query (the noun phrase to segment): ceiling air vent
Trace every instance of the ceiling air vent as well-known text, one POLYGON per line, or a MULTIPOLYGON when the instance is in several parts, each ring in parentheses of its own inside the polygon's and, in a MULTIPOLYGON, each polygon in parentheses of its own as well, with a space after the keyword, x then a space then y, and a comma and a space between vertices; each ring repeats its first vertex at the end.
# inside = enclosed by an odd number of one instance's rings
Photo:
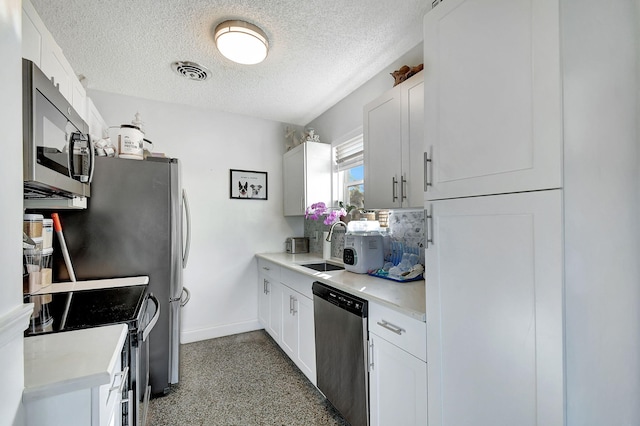
POLYGON ((199 64, 193 62, 185 61, 179 61, 172 63, 172 69, 178 74, 186 78, 197 81, 203 81, 208 79, 211 75, 211 71, 205 67, 199 64))

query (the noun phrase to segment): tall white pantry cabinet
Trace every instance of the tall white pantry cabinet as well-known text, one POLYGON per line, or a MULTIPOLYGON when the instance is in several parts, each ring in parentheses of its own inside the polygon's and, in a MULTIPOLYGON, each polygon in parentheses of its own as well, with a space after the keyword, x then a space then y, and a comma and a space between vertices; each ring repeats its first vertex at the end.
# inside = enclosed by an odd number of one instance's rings
POLYGON ((632 259, 638 259, 638 198, 637 67, 637 10, 630 0, 609 7, 590 0, 445 0, 424 16, 425 149, 429 157, 425 201, 427 220, 426 274, 427 316, 428 426, 640 424, 637 400, 640 395, 638 293, 639 272, 632 259), (614 236, 626 252, 599 250, 614 236), (598 340, 619 344, 627 350, 615 352, 597 345, 598 340), (620 209, 599 205, 598 196, 617 203, 620 209), (617 306, 606 302, 608 296, 621 303, 617 306), (606 378, 611 375, 619 381, 615 384, 606 378), (608 285, 612 293, 600 289, 608 285))

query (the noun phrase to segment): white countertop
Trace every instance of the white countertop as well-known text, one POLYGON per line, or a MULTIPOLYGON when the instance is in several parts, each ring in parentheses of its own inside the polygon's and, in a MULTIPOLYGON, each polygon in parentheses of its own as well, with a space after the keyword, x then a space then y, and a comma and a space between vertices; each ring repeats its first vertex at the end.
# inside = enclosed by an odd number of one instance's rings
MULTIPOLYGON (((292 270, 312 277, 316 280, 345 291, 373 302, 379 303, 426 323, 426 311, 425 280, 407 282, 398 282, 370 276, 366 274, 358 274, 343 270, 335 271, 319 272, 300 266, 301 264, 316 263, 325 261, 321 256, 314 254, 263 253, 256 256, 275 263, 292 270)), ((338 260, 332 259, 328 263, 341 264, 338 260)))
POLYGON ((107 279, 81 281, 73 282, 68 282, 54 283, 43 288, 38 291, 30 294, 37 295, 48 294, 62 292, 69 292, 96 289, 110 288, 149 284, 149 276, 134 276, 136 277, 131 277, 107 279))
POLYGON ((110 383, 110 372, 121 355, 121 351, 127 335, 127 326, 122 324, 91 328, 74 331, 47 334, 24 338, 24 369, 25 373, 24 382, 23 403, 46 397, 77 390, 90 388, 110 383))

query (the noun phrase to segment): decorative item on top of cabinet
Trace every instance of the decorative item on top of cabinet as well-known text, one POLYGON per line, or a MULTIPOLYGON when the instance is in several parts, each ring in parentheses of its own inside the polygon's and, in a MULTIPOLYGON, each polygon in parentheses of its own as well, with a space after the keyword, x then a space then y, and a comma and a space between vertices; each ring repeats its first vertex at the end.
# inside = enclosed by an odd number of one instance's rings
POLYGON ((391 89, 364 107, 364 178, 366 193, 364 203, 366 209, 421 208, 424 200, 424 128, 423 123, 424 91, 423 84, 424 72, 420 72, 409 79, 391 89))
POLYGON ((301 216, 305 214, 305 209, 311 200, 330 204, 331 196, 331 145, 322 143, 308 141, 286 152, 283 157, 284 201, 284 216, 301 216))
POLYGON ((394 78, 394 87, 399 84, 403 82, 419 72, 423 70, 423 64, 420 64, 414 67, 410 67, 406 65, 402 66, 400 69, 390 73, 394 78))

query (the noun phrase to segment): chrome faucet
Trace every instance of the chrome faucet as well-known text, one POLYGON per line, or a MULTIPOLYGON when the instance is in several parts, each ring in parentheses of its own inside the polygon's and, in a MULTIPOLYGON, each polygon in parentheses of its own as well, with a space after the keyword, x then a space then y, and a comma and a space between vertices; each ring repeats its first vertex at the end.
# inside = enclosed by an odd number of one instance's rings
POLYGON ((334 233, 334 229, 337 225, 341 225, 344 226, 345 230, 347 230, 347 224, 341 221, 337 221, 332 225, 331 226, 328 234, 326 240, 327 242, 331 242, 333 231, 334 233))

